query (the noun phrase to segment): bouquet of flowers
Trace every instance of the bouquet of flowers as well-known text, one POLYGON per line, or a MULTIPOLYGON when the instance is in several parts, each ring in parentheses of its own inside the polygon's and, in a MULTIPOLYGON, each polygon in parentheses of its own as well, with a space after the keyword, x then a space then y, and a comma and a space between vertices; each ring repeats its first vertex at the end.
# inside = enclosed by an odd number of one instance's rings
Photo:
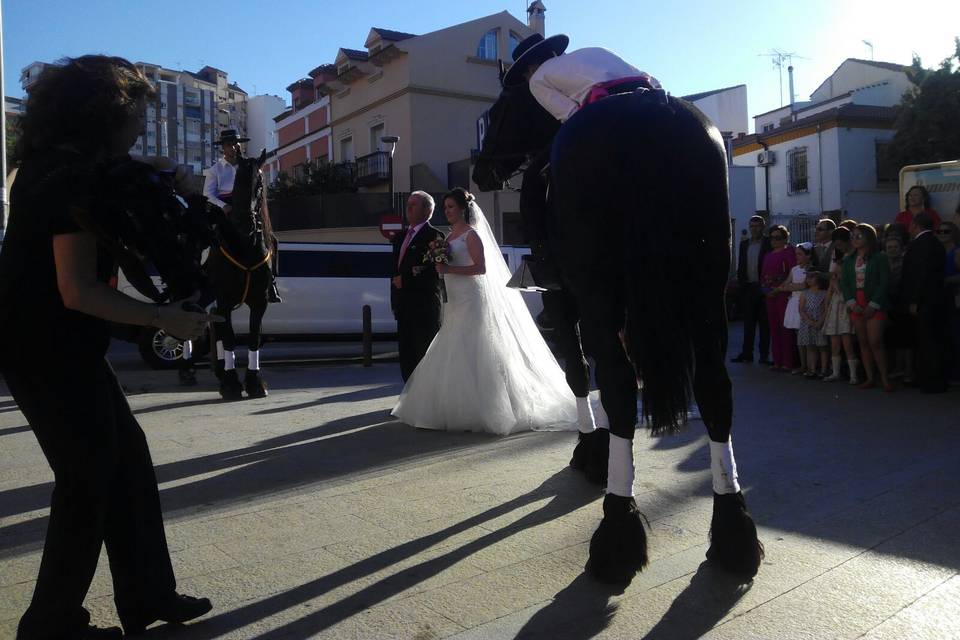
MULTIPOLYGON (((438 264, 449 264, 451 256, 451 250, 448 242, 442 236, 428 243, 428 247, 423 259, 424 263, 433 265, 438 264)), ((440 287, 442 299, 445 304, 448 300, 443 275, 440 275, 440 287)))
POLYGON ((445 239, 441 237, 429 242, 427 250, 423 258, 423 263, 440 264, 449 264, 451 254, 451 250, 449 245, 445 239))

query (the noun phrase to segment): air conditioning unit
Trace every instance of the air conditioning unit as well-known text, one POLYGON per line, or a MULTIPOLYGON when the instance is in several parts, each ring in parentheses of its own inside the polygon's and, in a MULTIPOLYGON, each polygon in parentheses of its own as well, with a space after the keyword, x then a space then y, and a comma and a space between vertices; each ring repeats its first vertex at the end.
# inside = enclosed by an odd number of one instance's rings
POLYGON ((776 157, 774 151, 770 150, 766 150, 758 153, 757 156, 757 164, 760 166, 767 166, 775 164, 776 157))

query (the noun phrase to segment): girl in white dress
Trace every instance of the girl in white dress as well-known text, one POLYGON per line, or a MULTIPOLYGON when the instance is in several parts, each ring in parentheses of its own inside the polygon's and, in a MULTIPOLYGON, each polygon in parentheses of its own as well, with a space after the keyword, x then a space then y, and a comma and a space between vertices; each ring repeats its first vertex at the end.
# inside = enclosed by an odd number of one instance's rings
POLYGON ((404 423, 420 428, 441 430, 480 431, 503 435, 522 430, 576 430, 577 410, 575 397, 566 382, 564 374, 540 334, 519 292, 505 287, 510 274, 483 214, 473 201, 473 196, 462 189, 456 189, 444 197, 444 211, 452 230, 447 239, 452 253, 449 265, 439 264, 435 267, 443 277, 447 293, 441 328, 406 385, 392 414, 404 423))
MULTIPOLYGON (((781 290, 792 292, 786 308, 784 319, 784 327, 796 331, 801 328, 801 317, 799 304, 801 295, 806 286, 806 277, 807 271, 810 267, 813 253, 813 245, 809 242, 804 242, 797 245, 795 250, 796 254, 797 264, 790 269, 789 282, 781 286, 781 290)), ((802 348, 799 353, 800 361, 799 366, 791 372, 795 374, 803 373, 806 366, 806 352, 802 348)))

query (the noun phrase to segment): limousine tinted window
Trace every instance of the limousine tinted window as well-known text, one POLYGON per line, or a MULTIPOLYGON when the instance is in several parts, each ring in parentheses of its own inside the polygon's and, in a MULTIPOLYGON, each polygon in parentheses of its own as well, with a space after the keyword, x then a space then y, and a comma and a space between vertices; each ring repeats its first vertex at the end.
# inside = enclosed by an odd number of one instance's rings
POLYGON ((279 277, 326 277, 349 278, 380 278, 389 279, 393 274, 392 251, 376 252, 346 251, 305 251, 284 249, 281 253, 279 264, 279 277))

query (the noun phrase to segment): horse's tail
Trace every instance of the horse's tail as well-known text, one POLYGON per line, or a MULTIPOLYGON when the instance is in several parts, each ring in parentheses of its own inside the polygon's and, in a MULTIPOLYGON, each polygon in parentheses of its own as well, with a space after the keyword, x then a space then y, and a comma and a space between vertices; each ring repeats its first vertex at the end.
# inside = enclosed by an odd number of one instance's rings
MULTIPOLYGON (((729 216, 725 154, 717 132, 711 132, 712 125, 695 108, 674 98, 657 100, 636 95, 630 97, 635 102, 624 148, 636 150, 624 154, 626 176, 635 176, 634 185, 624 192, 635 192, 636 205, 626 207, 622 218, 626 282, 625 344, 642 383, 642 414, 654 435, 678 430, 684 423, 691 402, 695 360, 695 334, 706 325, 694 321, 699 315, 713 314, 716 283, 720 283, 720 300, 729 265, 729 216)), ((716 329, 726 332, 725 320, 716 329)))

